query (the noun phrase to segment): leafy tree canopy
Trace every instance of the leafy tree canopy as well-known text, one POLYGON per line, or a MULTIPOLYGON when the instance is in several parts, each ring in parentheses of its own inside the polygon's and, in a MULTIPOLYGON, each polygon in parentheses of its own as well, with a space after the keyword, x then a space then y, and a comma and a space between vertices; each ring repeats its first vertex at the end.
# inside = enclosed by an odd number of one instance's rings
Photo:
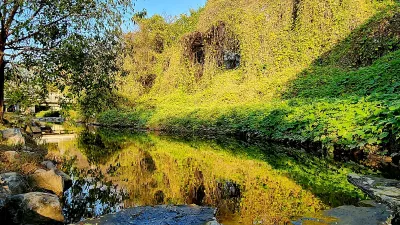
POLYGON ((124 15, 132 11, 132 0, 38 0, 34 1, 22 0, 1 0, 0 5, 0 105, 3 106, 4 94, 4 82, 9 78, 15 78, 15 76, 4 76, 8 74, 14 74, 12 71, 22 67, 32 72, 41 79, 42 83, 50 82, 54 83, 62 90, 66 87, 70 87, 71 93, 81 96, 93 91, 100 91, 112 89, 113 75, 117 68, 117 62, 115 58, 119 44, 120 28, 124 15))

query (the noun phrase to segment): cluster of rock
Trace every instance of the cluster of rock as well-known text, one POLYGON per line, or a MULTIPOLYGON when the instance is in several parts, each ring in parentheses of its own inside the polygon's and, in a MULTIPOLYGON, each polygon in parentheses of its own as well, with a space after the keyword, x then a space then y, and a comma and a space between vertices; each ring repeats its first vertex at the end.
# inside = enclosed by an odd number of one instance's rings
MULTIPOLYGON (((24 176, 16 172, 0 173, 0 221, 4 224, 61 224, 65 221, 62 211, 62 205, 60 200, 64 191, 72 185, 72 180, 68 175, 57 169, 53 162, 49 161, 43 161, 41 169, 37 169, 34 173, 28 176, 24 176)), ((30 148, 25 146, 25 139, 19 129, 8 129, 1 132, 4 144, 21 146, 22 151, 11 151, 3 152, 2 159, 9 163, 21 163, 21 155, 26 154, 37 154, 30 148)))
POLYGON ((64 222, 64 217, 62 211, 62 206, 60 200, 64 192, 72 183, 72 182, 68 175, 55 168, 54 164, 48 161, 46 161, 41 164, 46 165, 46 169, 39 169, 33 174, 27 177, 26 177, 14 172, 0 174, 1 181, 0 194, 0 201, 1 221, 6 221, 12 224, 55 224, 64 222))
POLYGON ((55 168, 54 164, 48 161, 42 163, 49 170, 39 169, 33 174, 27 177, 26 177, 14 172, 0 174, 1 183, 0 192, 0 208, 2 219, 2 221, 7 221, 8 223, 21 224, 54 224, 64 222, 64 217, 62 213, 62 206, 60 200, 64 192, 72 183, 72 182, 68 175, 55 168))

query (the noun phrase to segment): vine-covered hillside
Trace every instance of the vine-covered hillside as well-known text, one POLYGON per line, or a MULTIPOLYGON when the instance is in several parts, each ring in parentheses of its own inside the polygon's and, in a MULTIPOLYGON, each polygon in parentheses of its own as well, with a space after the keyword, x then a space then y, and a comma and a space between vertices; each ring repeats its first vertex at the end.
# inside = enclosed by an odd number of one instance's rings
POLYGON ((209 0, 205 7, 182 16, 171 22, 158 15, 148 18, 134 17, 139 27, 137 32, 126 34, 125 41, 124 68, 127 73, 121 76, 118 94, 122 97, 117 108, 103 113, 98 118, 98 122, 110 125, 129 125, 178 131, 195 131, 255 135, 274 140, 321 145, 328 149, 363 150, 373 152, 379 150, 393 152, 398 150, 400 131, 400 3, 390 0, 209 0))

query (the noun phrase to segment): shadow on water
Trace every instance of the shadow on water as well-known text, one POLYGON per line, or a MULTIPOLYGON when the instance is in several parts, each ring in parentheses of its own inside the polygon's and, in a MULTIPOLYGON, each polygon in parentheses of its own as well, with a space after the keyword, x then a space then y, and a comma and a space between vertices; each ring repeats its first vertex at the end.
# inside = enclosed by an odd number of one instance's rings
POLYGON ((349 164, 341 164, 307 153, 303 150, 295 149, 268 143, 249 143, 227 138, 174 137, 117 130, 99 129, 83 131, 74 144, 60 143, 59 148, 66 158, 65 170, 70 171, 74 179, 74 185, 66 194, 64 211, 69 222, 76 222, 82 219, 117 211, 122 208, 141 205, 178 204, 192 204, 213 206, 218 208, 218 219, 225 224, 241 222, 246 224, 261 221, 268 223, 287 223, 294 217, 312 214, 324 209, 335 206, 354 203, 365 196, 347 182, 346 176, 350 171, 365 172, 362 168, 349 164))

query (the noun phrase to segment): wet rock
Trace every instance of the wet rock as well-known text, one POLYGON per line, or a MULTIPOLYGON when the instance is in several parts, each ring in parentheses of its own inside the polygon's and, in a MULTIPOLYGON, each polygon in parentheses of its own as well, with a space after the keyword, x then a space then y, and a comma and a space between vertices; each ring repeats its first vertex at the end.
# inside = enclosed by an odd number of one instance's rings
POLYGON ((26 181, 24 177, 17 173, 13 172, 8 172, 10 173, 6 173, 0 174, 1 184, 3 189, 7 191, 8 194, 13 194, 11 195, 19 194, 23 193, 27 191, 29 187, 28 182, 26 181))
POLYGON ((64 217, 62 213, 62 208, 58 197, 55 195, 47 193, 35 192, 30 193, 15 195, 9 198, 5 207, 8 219, 12 222, 18 224, 57 224, 64 221, 64 217))
MULTIPOLYGON (((104 216, 100 218, 84 221, 78 224, 83 224, 114 225, 132 224, 151 225, 162 225, 166 224, 173 225, 185 225, 189 224, 194 225, 203 225, 209 222, 214 222, 215 220, 214 216, 215 212, 214 208, 189 205, 191 206, 158 206, 150 207, 152 206, 129 208, 131 209, 126 209, 114 214, 109 214, 104 216)), ((211 223, 212 225, 216 224, 211 223)))
POLYGON ((52 169, 53 170, 46 171, 42 169, 39 169, 33 174, 29 177, 32 184, 35 187, 51 191, 56 194, 60 196, 63 194, 63 193, 68 187, 71 180, 69 177, 60 171, 52 169))
POLYGON ((25 145, 25 139, 22 134, 20 129, 14 128, 10 129, 8 129, 1 131, 3 139, 5 140, 7 144, 12 145, 25 145))
POLYGON ((14 162, 18 162, 20 159, 20 154, 18 152, 14 151, 7 151, 3 153, 4 157, 4 159, 8 162, 12 163, 14 162))
POLYGON ((390 222, 392 218, 392 211, 385 205, 373 201, 369 201, 362 204, 367 205, 369 207, 358 207, 350 205, 342 206, 323 212, 323 215, 316 218, 303 218, 299 220, 291 223, 297 225, 315 224, 326 225, 380 225, 391 224, 390 222))
POLYGON ((368 195, 379 202, 383 203, 389 206, 393 210, 396 215, 399 215, 400 209, 400 181, 396 180, 382 178, 378 177, 364 175, 352 174, 348 174, 348 181, 359 188, 368 195))
POLYGON ((43 166, 47 168, 48 169, 56 169, 56 168, 55 164, 51 161, 44 161, 40 164, 43 166))

